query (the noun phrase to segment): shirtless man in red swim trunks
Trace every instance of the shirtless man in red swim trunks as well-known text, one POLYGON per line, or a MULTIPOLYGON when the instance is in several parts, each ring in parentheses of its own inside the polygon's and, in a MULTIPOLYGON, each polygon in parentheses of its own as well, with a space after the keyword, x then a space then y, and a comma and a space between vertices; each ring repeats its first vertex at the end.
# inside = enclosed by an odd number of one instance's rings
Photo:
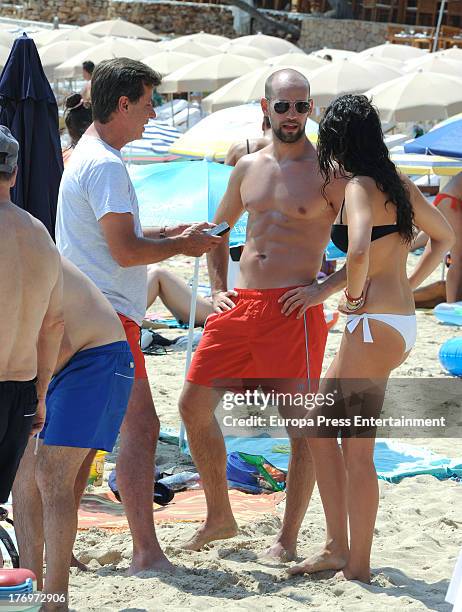
MULTIPOLYGON (((227 191, 214 219, 216 223, 227 221, 232 227, 246 209, 249 213, 246 244, 240 262, 240 274, 235 292, 227 289, 228 240, 224 240, 208 259, 215 313, 209 317, 201 342, 194 356, 180 400, 180 411, 187 430, 189 446, 203 483, 208 509, 206 521, 184 547, 197 551, 210 541, 233 537, 238 532, 227 494, 225 445, 214 411, 223 392, 213 381, 228 379, 277 379, 296 380, 319 379, 327 333, 321 302, 344 285, 344 272, 335 273, 322 285, 317 285, 316 278, 329 237, 330 229, 343 200, 345 180, 331 181, 327 193, 328 205, 321 192, 322 185, 315 148, 304 136, 305 125, 312 108, 308 81, 296 70, 275 71, 268 79, 261 105, 272 126, 273 142, 268 147, 240 159, 231 176, 227 191)), ((291 459, 289 468, 286 509, 282 529, 268 552, 272 557, 290 561, 295 555, 297 535, 309 501, 315 480, 307 438, 294 437, 291 441, 291 459)))

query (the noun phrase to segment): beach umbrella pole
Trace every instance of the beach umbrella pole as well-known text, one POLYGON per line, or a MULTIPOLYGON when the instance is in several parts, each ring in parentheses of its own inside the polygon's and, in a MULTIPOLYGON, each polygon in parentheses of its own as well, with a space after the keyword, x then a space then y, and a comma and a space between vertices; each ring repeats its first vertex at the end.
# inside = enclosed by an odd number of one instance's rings
MULTIPOLYGON (((188 337, 186 360, 185 367, 185 379, 188 372, 192 357, 192 353, 194 334, 195 322, 196 306, 198 289, 199 273, 199 266, 200 258, 196 257, 195 259, 191 301, 189 322, 188 337)), ((180 450, 184 448, 185 442, 185 430, 183 422, 181 422, 179 436, 179 446, 180 450)))
POLYGON ((441 0, 441 3, 439 12, 438 17, 437 24, 434 37, 432 52, 436 51, 438 46, 438 42, 442 21, 446 0, 441 0))

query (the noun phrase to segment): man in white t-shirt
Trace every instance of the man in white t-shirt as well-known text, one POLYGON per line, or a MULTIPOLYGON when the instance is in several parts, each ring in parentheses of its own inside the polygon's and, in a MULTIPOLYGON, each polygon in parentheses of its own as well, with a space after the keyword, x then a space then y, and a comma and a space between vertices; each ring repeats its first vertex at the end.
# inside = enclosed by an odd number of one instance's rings
POLYGON ((136 195, 119 150, 129 142, 141 138, 145 125, 155 114, 152 104, 153 87, 160 83, 160 76, 143 63, 125 58, 102 61, 93 72, 91 94, 94 121, 77 145, 63 176, 59 192, 56 230, 57 244, 60 252, 92 279, 115 308, 124 326, 135 364, 135 380, 126 415, 122 424, 117 469, 117 482, 133 537, 133 556, 130 575, 149 569, 170 569, 171 565, 160 548, 155 535, 152 507, 155 446, 159 431, 159 423, 154 407, 142 353, 139 345, 140 325, 145 313, 147 301, 147 264, 159 262, 177 254, 200 256, 220 243, 221 239, 207 235, 203 230, 211 226, 207 223, 158 228, 141 228, 136 195))

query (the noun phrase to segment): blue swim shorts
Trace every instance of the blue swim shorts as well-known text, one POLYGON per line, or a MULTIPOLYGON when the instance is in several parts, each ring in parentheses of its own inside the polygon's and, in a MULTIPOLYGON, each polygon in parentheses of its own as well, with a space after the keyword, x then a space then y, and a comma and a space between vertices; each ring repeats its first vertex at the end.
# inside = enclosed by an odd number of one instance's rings
POLYGON ((46 445, 66 446, 112 451, 125 414, 134 378, 134 361, 127 341, 120 341, 77 352, 63 369, 53 378, 49 386, 46 401, 46 423, 40 435, 46 445))

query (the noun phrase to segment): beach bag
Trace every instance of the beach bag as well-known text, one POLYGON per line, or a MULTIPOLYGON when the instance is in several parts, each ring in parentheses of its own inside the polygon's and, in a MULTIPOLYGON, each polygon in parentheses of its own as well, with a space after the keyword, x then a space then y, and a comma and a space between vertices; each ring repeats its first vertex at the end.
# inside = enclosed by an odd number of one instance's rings
POLYGON ((227 479, 231 486, 254 493, 269 492, 279 492, 285 490, 286 478, 285 473, 274 466, 261 455, 253 455, 241 452, 233 452, 228 455, 227 464, 227 479))

